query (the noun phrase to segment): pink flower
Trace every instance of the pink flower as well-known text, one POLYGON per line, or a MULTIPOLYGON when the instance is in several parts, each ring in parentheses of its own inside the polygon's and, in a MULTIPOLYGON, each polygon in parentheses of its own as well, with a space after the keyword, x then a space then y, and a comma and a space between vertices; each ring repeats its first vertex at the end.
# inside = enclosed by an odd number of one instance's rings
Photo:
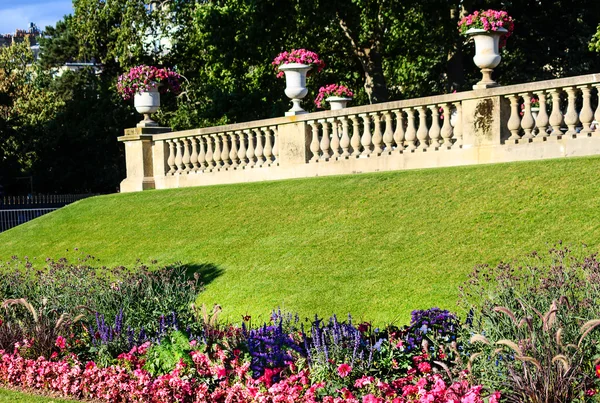
POLYGON ((501 393, 498 391, 496 391, 490 395, 489 399, 489 403, 499 403, 501 397, 501 393))
POLYGON ((367 394, 369 395, 365 395, 362 400, 362 403, 383 403, 383 399, 377 397, 372 394, 367 394))
POLYGON ((60 336, 58 336, 55 343, 56 346, 60 348, 58 349, 64 350, 66 347, 66 341, 64 337, 60 336))
MULTIPOLYGON (((285 51, 281 53, 275 58, 271 64, 273 65, 277 73, 277 78, 280 78, 284 76, 284 72, 278 70, 281 65, 285 64, 294 63, 298 63, 303 64, 312 65, 316 68, 316 72, 322 71, 325 66, 325 64, 319 57, 317 53, 304 49, 294 49, 290 52, 285 51)), ((309 72, 307 75, 311 74, 309 72)))
POLYGON ((353 368, 349 365, 345 363, 344 363, 340 365, 339 365, 337 369, 338 375, 342 378, 346 377, 347 376, 351 373, 352 369, 353 368))
POLYGON ((431 365, 427 362, 423 362, 419 363, 417 367, 418 367, 419 371, 423 373, 427 373, 431 372, 431 365))
MULTIPOLYGON (((320 88, 317 96, 314 101, 315 105, 319 108, 323 107, 323 105, 327 97, 334 96, 351 98, 353 96, 353 92, 343 85, 333 84, 329 84, 320 88)), ((359 324, 359 331, 361 326, 363 326, 359 324)))

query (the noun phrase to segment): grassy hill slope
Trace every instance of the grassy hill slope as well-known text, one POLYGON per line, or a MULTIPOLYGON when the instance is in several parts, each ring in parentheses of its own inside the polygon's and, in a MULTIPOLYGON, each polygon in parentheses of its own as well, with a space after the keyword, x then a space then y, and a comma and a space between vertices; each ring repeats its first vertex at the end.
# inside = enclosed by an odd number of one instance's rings
POLYGON ((518 257, 534 250, 545 250, 559 239, 574 244, 584 242, 596 250, 600 250, 600 157, 334 177, 183 189, 103 196, 79 202, 0 235, 0 261, 15 255, 42 258, 63 256, 76 247, 99 258, 105 265, 132 264, 139 257, 144 263, 156 258, 161 265, 176 261, 197 267, 204 265, 207 288, 199 297, 200 302, 221 304, 226 315, 236 320, 244 313, 267 315, 271 308, 279 306, 306 315, 350 312, 359 318, 379 321, 407 321, 410 310, 437 305, 455 310, 457 289, 474 265, 518 257))

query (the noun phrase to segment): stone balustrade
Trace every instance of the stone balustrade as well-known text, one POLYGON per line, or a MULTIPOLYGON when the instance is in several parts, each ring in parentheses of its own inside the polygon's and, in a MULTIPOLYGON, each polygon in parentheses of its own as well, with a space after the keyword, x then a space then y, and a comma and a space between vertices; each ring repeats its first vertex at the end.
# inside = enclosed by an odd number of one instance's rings
POLYGON ((600 115, 598 92, 600 88, 600 74, 589 75, 399 101, 214 127, 174 132, 167 128, 128 128, 120 139, 126 146, 127 177, 120 186, 123 192, 157 188, 170 188, 382 171, 439 167, 600 154, 600 115))

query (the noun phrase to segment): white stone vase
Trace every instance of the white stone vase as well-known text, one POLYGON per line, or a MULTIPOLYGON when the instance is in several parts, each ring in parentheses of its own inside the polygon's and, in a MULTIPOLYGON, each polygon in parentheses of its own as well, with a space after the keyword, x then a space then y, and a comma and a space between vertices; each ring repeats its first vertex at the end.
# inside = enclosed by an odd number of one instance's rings
POLYGON ((533 107, 532 105, 531 110, 531 112, 534 120, 537 120, 537 117, 539 113, 540 109, 539 107, 533 107))
POLYGON ((332 96, 325 99, 330 105, 330 109, 333 110, 340 110, 346 108, 347 103, 353 100, 351 99, 353 98, 334 96, 332 96))
POLYGON ((475 65, 481 69, 482 75, 482 80, 475 85, 474 89, 494 87, 499 85, 492 79, 493 69, 499 65, 501 58, 499 48, 499 42, 501 37, 508 32, 505 28, 500 28, 496 31, 488 31, 481 29, 472 28, 465 32, 470 37, 472 37, 475 43, 475 55, 473 59, 475 65))
POLYGON ((160 108, 160 94, 157 86, 147 91, 140 93, 136 93, 134 97, 134 105, 136 109, 139 113, 144 115, 144 119, 138 123, 137 127, 155 127, 159 125, 149 117, 150 115, 157 112, 160 108))
POLYGON ((307 95, 308 91, 306 87, 306 73, 312 69, 311 65, 296 63, 288 63, 280 66, 279 69, 284 72, 286 80, 286 86, 285 93, 292 101, 293 105, 291 109, 285 113, 285 116, 293 116, 307 113, 301 106, 301 100, 307 95))

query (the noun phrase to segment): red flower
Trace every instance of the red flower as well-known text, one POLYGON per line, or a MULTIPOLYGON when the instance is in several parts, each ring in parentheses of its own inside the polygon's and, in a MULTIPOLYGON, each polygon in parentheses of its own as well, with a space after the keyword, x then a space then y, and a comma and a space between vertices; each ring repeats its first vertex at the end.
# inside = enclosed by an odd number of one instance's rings
POLYGON ((596 372, 596 376, 600 378, 600 364, 599 364, 598 365, 597 364, 595 368, 596 372))
POLYGON ((342 364, 337 367, 337 371, 340 377, 343 378, 347 376, 351 373, 352 369, 353 368, 349 365, 345 363, 342 364))

